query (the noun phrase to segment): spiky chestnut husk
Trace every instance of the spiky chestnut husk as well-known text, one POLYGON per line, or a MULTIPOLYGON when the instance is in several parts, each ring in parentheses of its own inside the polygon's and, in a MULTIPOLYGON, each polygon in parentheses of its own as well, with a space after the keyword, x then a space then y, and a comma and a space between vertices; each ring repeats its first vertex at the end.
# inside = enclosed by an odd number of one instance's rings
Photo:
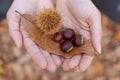
POLYGON ((45 34, 50 35, 48 34, 53 34, 57 32, 58 32, 61 27, 61 23, 62 23, 61 21, 61 17, 58 11, 53 9, 45 9, 44 11, 40 12, 39 16, 38 14, 36 20, 36 24, 39 30, 40 31, 44 33, 45 34))

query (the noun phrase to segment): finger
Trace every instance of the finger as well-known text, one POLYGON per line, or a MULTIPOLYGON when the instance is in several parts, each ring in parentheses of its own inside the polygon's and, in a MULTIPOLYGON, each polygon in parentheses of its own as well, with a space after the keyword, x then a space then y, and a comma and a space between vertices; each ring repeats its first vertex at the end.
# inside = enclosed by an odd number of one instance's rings
POLYGON ((21 30, 23 35, 25 48, 27 49, 28 53, 30 53, 30 54, 33 59, 41 68, 45 69, 47 66, 47 62, 45 58, 42 54, 42 53, 39 49, 37 45, 36 47, 36 44, 29 38, 27 33, 22 29, 21 30))
POLYGON ((65 59, 63 63, 62 67, 64 71, 68 71, 70 68, 68 64, 68 63, 70 59, 65 59))
POLYGON ((78 55, 74 56, 70 59, 68 64, 70 68, 70 69, 74 68, 79 65, 81 57, 81 55, 78 55))
POLYGON ((60 56, 60 58, 62 63, 62 65, 65 59, 63 56, 60 56))
POLYGON ((89 56, 85 54, 84 54, 80 62, 79 67, 79 68, 81 72, 85 71, 89 66, 91 63, 93 59, 93 57, 89 56))
POLYGON ((91 20, 90 24, 91 32, 92 41, 93 45, 97 52, 98 51, 100 54, 101 52, 101 41, 102 35, 101 22, 101 16, 99 12, 96 12, 93 18, 92 16, 90 22, 91 20))
POLYGON ((38 5, 37 10, 37 14, 43 10, 46 9, 53 8, 53 5, 51 0, 36 0, 38 1, 37 4, 38 5), (46 4, 47 4, 47 5, 46 6, 46 4))
POLYGON ((47 51, 40 49, 42 52, 47 61, 47 69, 51 72, 55 72, 56 70, 56 66, 51 56, 47 51))
POLYGON ((22 36, 19 28, 20 16, 14 12, 11 13, 9 10, 7 14, 7 18, 9 29, 10 35, 13 39, 14 40, 17 47, 20 48, 22 47, 22 36))
POLYGON ((51 55, 56 65, 59 66, 63 63, 62 62, 59 56, 53 54, 51 55))

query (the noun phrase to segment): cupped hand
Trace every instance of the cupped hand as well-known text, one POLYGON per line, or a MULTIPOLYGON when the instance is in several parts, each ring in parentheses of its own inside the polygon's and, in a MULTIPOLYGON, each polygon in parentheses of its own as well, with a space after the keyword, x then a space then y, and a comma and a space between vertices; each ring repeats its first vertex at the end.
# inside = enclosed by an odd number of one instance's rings
MULTIPOLYGON (((86 39, 91 40, 91 41, 93 45, 94 49, 100 53, 101 53, 101 38, 102 34, 101 25, 101 17, 100 13, 96 7, 94 5, 91 0, 57 0, 57 10, 61 13, 62 17, 62 21, 64 26, 68 28, 71 28, 79 33, 85 37, 86 39)), ((64 61, 62 65, 62 66, 65 71, 69 71, 67 70, 77 67, 82 71, 86 70, 91 63, 93 58, 94 57, 89 56, 85 54, 81 55, 77 55, 72 57, 73 58, 68 59, 64 59, 64 61)))
POLYGON ((61 63, 61 61, 60 57, 59 57, 56 55, 51 55, 46 51, 45 51, 39 47, 30 39, 28 35, 25 31, 22 25, 21 24, 21 16, 17 13, 14 11, 16 10, 20 12, 22 14, 30 14, 35 15, 41 12, 43 9, 48 8, 53 8, 53 6, 51 2, 51 0, 14 0, 14 1, 7 14, 7 18, 8 22, 9 30, 11 36, 15 42, 18 48, 21 48, 23 44, 24 44, 28 52, 36 63, 42 68, 46 68, 50 71, 52 72, 55 71, 57 65, 58 67, 61 63))

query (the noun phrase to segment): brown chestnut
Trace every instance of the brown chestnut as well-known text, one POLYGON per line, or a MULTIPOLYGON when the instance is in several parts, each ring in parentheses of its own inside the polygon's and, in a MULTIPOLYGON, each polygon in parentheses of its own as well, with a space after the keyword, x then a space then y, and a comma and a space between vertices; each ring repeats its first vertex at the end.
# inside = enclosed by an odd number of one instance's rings
POLYGON ((71 41, 68 40, 63 42, 60 44, 60 47, 61 51, 65 52, 65 53, 69 52, 73 49, 73 45, 71 41))
POLYGON ((78 47, 82 45, 82 40, 83 40, 81 35, 78 34, 74 36, 72 40, 73 45, 76 47, 78 47))
POLYGON ((75 32, 71 29, 66 29, 63 31, 63 35, 65 39, 71 39, 75 34, 75 32))
POLYGON ((60 33, 58 32, 54 34, 53 39, 54 41, 58 42, 62 41, 63 37, 64 36, 60 33))

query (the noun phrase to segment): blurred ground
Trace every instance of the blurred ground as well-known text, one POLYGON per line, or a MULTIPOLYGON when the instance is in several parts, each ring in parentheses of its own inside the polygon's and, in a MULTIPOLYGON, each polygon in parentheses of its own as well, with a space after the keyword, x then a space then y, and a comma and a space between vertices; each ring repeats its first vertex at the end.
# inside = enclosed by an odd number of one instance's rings
POLYGON ((52 74, 45 70, 41 70, 31 59, 31 58, 26 52, 24 48, 18 50, 10 37, 8 33, 7 24, 6 20, 3 20, 0 24, 0 80, 120 80, 120 25, 115 24, 104 15, 102 16, 103 28, 103 33, 102 46, 103 50, 102 54, 95 58, 92 64, 88 69, 88 70, 82 73, 81 73, 77 70, 75 70, 75 69, 68 72, 61 71, 63 70, 59 68, 54 74, 52 74))

